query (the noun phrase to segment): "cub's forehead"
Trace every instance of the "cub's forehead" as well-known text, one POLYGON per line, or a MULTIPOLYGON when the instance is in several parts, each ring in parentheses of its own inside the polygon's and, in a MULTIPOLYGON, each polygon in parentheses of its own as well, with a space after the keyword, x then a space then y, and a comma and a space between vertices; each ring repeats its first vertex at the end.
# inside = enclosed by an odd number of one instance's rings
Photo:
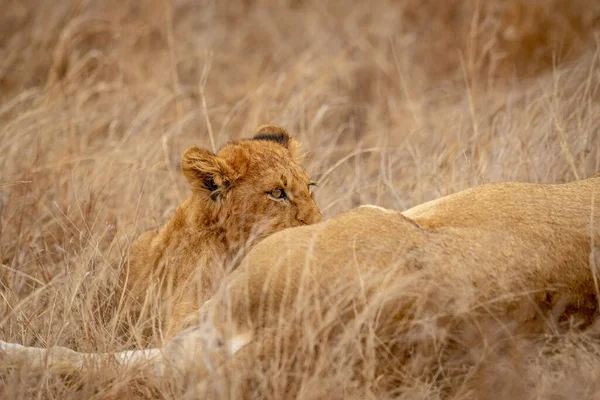
POLYGON ((312 181, 307 172, 297 166, 293 166, 289 168, 278 166, 273 166, 260 170, 256 170, 246 176, 244 180, 254 186, 266 191, 276 188, 282 188, 286 190, 288 194, 297 194, 309 191, 309 185, 312 181))
POLYGON ((290 159, 284 159, 282 160, 273 160, 273 162, 264 163, 258 163, 252 166, 247 175, 250 178, 255 178, 260 181, 268 181, 272 184, 276 184, 284 186, 305 185, 311 182, 311 178, 305 169, 290 159))
POLYGON ((244 140, 236 142, 230 142, 216 154, 221 157, 243 177, 274 175, 277 176, 281 175, 292 181, 297 180, 305 181, 310 179, 307 173, 301 165, 297 163, 287 148, 278 143, 270 141, 244 140))
POLYGON ((233 141, 228 143, 218 151, 217 155, 224 158, 227 162, 234 163, 238 162, 248 164, 272 162, 276 160, 280 160, 292 159, 289 150, 280 144, 271 141, 243 140, 238 141, 233 141))

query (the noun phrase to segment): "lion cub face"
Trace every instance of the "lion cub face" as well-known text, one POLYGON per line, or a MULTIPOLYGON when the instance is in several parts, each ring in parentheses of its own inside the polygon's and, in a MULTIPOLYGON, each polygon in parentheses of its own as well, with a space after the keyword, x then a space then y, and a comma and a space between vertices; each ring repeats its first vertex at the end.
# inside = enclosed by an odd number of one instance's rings
POLYGON ((224 235, 230 247, 235 248, 251 239, 260 239, 277 231, 290 227, 320 222, 322 217, 313 197, 312 190, 315 184, 299 163, 297 155, 299 145, 283 128, 272 126, 266 126, 259 129, 253 138, 228 143, 215 154, 207 150, 196 147, 189 148, 182 157, 182 170, 190 185, 193 193, 191 206, 206 217, 204 222, 216 226, 224 235))

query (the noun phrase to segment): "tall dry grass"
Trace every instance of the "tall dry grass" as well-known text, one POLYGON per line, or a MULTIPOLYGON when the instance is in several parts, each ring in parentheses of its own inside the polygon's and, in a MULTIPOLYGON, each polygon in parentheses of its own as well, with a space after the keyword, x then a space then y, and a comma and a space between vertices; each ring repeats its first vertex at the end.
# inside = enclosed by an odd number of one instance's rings
MULTIPOLYGON (((135 345, 117 336, 120 315, 114 310, 112 297, 118 271, 132 239, 142 230, 164 222, 188 191, 178 169, 179 157, 188 145, 218 146, 229 140, 250 135, 259 124, 274 122, 289 128, 312 155, 307 167, 321 183, 316 196, 326 218, 365 202, 402 210, 430 199, 489 181, 563 182, 600 172, 600 105, 597 33, 600 23, 600 2, 593 0, 420 1, 414 0, 369 2, 292 0, 200 1, 7 1, 0 16, 0 251, 1 339, 43 347, 58 344, 82 351, 110 351, 135 345)), ((368 390, 354 386, 346 368, 324 364, 299 387, 301 397, 333 397, 466 398, 532 396, 563 398, 597 397, 600 354, 596 326, 548 338, 547 342, 520 342, 476 373, 486 378, 456 382, 422 380, 400 368, 397 377, 378 377, 374 368, 367 376, 368 390), (393 392, 376 383, 383 378, 396 380, 393 392)), ((3 369, 0 377, 2 398, 171 397, 202 395, 203 383, 181 377, 156 381, 142 380, 137 372, 106 369, 62 378, 21 367, 3 369)), ((282 381, 280 368, 266 368, 257 393, 277 396, 282 381)), ((345 361, 341 347, 324 349, 319 361, 336 352, 345 361)), ((490 333, 489 341, 500 343, 507 338, 490 333)), ((465 377, 478 363, 466 363, 465 377)), ((236 376, 223 382, 235 386, 236 376)))

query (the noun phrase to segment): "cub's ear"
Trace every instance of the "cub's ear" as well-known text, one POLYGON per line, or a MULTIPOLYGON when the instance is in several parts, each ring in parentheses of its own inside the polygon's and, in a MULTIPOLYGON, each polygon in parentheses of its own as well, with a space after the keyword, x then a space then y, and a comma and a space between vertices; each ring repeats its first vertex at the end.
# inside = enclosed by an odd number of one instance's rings
POLYGON ((235 171, 231 168, 223 158, 219 157, 207 150, 194 146, 186 150, 182 157, 181 168, 193 191, 198 192, 208 192, 211 198, 215 199, 229 187, 232 181, 236 179, 235 171))
POLYGON ((278 126, 272 125, 264 125, 258 129, 253 138, 253 140, 263 140, 275 142, 288 149, 293 158, 298 158, 298 154, 300 149, 300 144, 293 138, 289 134, 284 128, 278 126))

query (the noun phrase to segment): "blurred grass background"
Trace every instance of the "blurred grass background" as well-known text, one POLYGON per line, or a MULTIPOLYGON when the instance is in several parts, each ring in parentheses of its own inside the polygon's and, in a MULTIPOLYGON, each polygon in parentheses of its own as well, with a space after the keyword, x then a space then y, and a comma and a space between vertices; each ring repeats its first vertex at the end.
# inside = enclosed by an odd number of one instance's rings
MULTIPOLYGON (((259 125, 272 122, 286 127, 311 155, 306 166, 320 184, 316 198, 326 218, 368 202, 399 210, 488 181, 566 182, 600 172, 600 108, 598 56, 599 0, 384 0, 371 2, 298 0, 167 1, 3 0, 0 16, 0 252, 1 338, 31 345, 64 345, 83 351, 106 351, 127 345, 115 340, 116 320, 112 313, 111 298, 120 261, 127 255, 128 242, 144 229, 163 223, 189 192, 178 168, 182 150, 193 144, 211 148, 210 131, 217 147, 232 139, 250 136, 259 125)), ((46 378, 32 381, 25 368, 3 378, 3 395, 17 398, 78 396, 83 393, 105 396, 120 385, 90 376, 81 378, 84 393, 46 378)))

